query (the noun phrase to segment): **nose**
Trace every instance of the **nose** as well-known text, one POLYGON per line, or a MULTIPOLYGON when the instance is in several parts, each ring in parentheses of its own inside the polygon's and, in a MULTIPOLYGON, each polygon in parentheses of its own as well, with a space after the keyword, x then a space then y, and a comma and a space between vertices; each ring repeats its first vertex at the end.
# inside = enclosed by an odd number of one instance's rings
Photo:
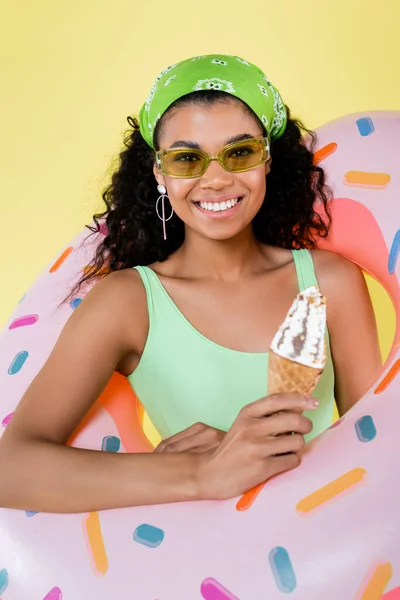
POLYGON ((225 170, 219 163, 217 159, 212 159, 207 169, 201 178, 200 185, 201 188, 204 189, 210 188, 218 190, 222 189, 227 186, 232 185, 233 179, 233 174, 225 170))

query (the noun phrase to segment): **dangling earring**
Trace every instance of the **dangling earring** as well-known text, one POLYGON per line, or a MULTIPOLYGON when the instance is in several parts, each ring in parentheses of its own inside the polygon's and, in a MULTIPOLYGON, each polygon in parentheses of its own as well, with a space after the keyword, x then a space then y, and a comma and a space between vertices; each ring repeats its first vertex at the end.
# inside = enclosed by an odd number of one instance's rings
POLYGON ((174 213, 172 206, 171 207, 171 213, 169 217, 165 219, 165 197, 168 201, 169 199, 166 193, 166 189, 164 185, 159 184, 157 187, 158 192, 161 194, 158 198, 156 204, 156 213, 158 217, 163 223, 163 237, 165 241, 167 239, 166 228, 166 222, 170 220, 174 213), (162 215, 160 215, 159 210, 159 202, 161 199, 161 209, 162 215))

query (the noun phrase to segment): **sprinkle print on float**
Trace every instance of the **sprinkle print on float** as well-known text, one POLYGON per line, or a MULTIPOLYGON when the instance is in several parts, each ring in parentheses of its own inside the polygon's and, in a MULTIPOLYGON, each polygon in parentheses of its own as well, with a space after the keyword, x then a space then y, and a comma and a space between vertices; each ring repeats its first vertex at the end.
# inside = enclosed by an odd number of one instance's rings
POLYGON ((61 589, 58 587, 54 587, 49 591, 43 599, 44 600, 63 600, 62 593, 61 589))
POLYGON ((202 582, 201 587, 201 594, 204 600, 241 600, 233 594, 220 583, 212 578, 208 578, 202 582))
POLYGON ((32 314, 34 315, 26 315, 13 320, 13 322, 9 325, 9 329, 14 329, 19 327, 23 327, 35 324, 36 323, 38 319, 38 315, 36 314, 32 314))
POLYGON ((2 425, 5 429, 9 423, 10 422, 13 415, 13 413, 10 413, 3 418, 2 423, 2 425))
POLYGON ((397 359, 395 363, 391 367, 389 371, 388 371, 374 391, 375 394, 379 394, 385 391, 388 387, 391 384, 398 374, 400 370, 400 359, 397 359))
POLYGON ((75 298, 70 301, 70 305, 72 309, 72 310, 76 310, 76 309, 82 301, 82 298, 75 298))
POLYGON ((138 527, 134 530, 133 537, 134 541, 140 544, 147 546, 151 548, 155 548, 159 546, 163 541, 165 535, 163 530, 157 527, 147 524, 143 524, 138 527))
POLYGON ((371 135, 375 130, 374 124, 371 118, 369 117, 362 117, 364 118, 357 119, 356 124, 358 129, 361 136, 365 137, 371 135))
POLYGON ((51 267, 49 271, 50 273, 54 273, 60 269, 60 268, 70 255, 73 251, 75 249, 71 246, 68 246, 62 253, 54 263, 51 267))
POLYGON ((7 570, 3 568, 3 569, 0 570, 0 594, 4 592, 7 588, 9 584, 9 575, 7 570))
POLYGON ((326 159, 335 152, 336 152, 337 148, 337 143, 333 142, 326 145, 322 148, 321 148, 314 153, 314 158, 313 163, 316 165, 326 159))
POLYGON ((9 375, 15 375, 20 372, 26 361, 29 355, 29 354, 26 350, 22 350, 16 354, 13 359, 10 365, 9 366, 7 371, 9 375))
POLYGON ((400 229, 398 229, 395 235, 391 246, 388 263, 389 274, 394 274, 396 266, 400 251, 400 229))
POLYGON ((376 561, 371 567, 364 579, 354 599, 355 600, 380 600, 392 577, 393 573, 392 565, 386 561, 376 561))
MULTIPOLYGON (((380 290, 372 289, 371 296, 382 341, 383 373, 374 386, 336 425, 307 445, 300 466, 228 501, 133 507, 87 514, 52 514, 0 509, 1 544, 0 549, 0 594, 3 600, 17 600, 16 584, 20 599, 61 600, 80 598, 82 590, 99 600, 126 597, 126 580, 130 581, 129 595, 136 598, 154 600, 203 598, 209 600, 277 599, 287 594, 298 600, 338 600, 338 585, 341 598, 363 600, 400 600, 400 540, 397 478, 399 443, 395 424, 400 417, 400 290, 399 285, 400 265, 395 248, 389 256, 399 225, 400 180, 396 175, 398 168, 397 141, 400 137, 400 112, 373 112, 346 116, 319 129, 314 163, 322 164, 335 192, 330 206, 333 220, 331 239, 320 240, 319 246, 349 257, 374 278, 380 290), (392 178, 384 189, 346 186, 343 177, 348 171, 386 173, 392 178), (375 131, 362 136, 359 120, 369 118, 375 131), (365 160, 367 144, 374 144, 373 167, 365 160), (345 545, 347 554, 338 556, 332 571, 332 552, 345 545), (37 555, 49 557, 38 568, 37 555), (319 572, 325 576, 316 578, 315 562, 317 555, 319 572), (360 531, 369 544, 360 544, 360 531), (385 294, 390 298, 390 305, 381 301, 385 294), (210 544, 210 531, 218 544, 210 544), (377 510, 382 523, 376 527, 377 510), (390 336, 384 333, 390 325, 390 336)), ((59 309, 53 292, 67 293, 78 272, 90 263, 95 250, 84 229, 46 268, 10 318, 9 323, 28 315, 39 315, 35 324, 10 329, 6 326, 0 338, 0 436, 6 429, 19 402, 75 307, 67 303, 59 309), (25 363, 14 358, 25 352, 25 363)), ((112 452, 120 439, 119 452, 150 452, 153 448, 144 435, 151 437, 142 408, 127 379, 116 373, 70 445, 112 452)), ((321 338, 317 339, 315 357, 321 356, 321 338)), ((164 89, 176 86, 178 77, 164 89)), ((214 65, 224 73, 228 67, 214 65)))
POLYGON ((101 449, 102 451, 111 452, 117 452, 120 450, 121 442, 119 438, 115 436, 105 436, 102 441, 101 449))
POLYGON ((284 593, 291 593, 297 588, 297 582, 292 563, 286 548, 280 547, 274 547, 269 554, 269 560, 276 584, 280 591, 284 593))
POLYGON ((367 481, 367 473, 363 468, 357 467, 330 482, 301 500, 298 503, 296 508, 297 512, 300 516, 304 516, 311 515, 319 509, 328 505, 342 496, 357 489, 367 481))
POLYGON ((108 570, 108 559, 103 538, 99 516, 98 512, 93 512, 83 518, 82 525, 83 531, 87 549, 93 571, 98 576, 104 576, 108 570))
POLYGON ((344 182, 346 186, 353 187, 362 187, 366 188, 384 190, 389 184, 391 180, 391 176, 387 173, 370 172, 356 171, 348 171, 344 177, 344 182))
POLYGON ((377 432, 373 418, 369 415, 365 415, 358 419, 355 424, 355 429, 357 437, 363 443, 372 441, 375 437, 377 432))

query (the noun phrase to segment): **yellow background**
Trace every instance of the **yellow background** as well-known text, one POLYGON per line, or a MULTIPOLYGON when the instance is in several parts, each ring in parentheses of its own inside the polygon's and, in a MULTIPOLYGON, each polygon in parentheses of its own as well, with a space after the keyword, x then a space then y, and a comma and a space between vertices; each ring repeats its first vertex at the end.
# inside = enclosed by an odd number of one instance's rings
POLYGON ((308 126, 316 127, 336 117, 355 111, 400 108, 400 83, 397 75, 400 56, 400 2, 396 0, 304 0, 215 1, 105 0, 22 0, 8 5, 3 10, 0 34, 1 78, 1 146, 0 327, 4 322, 26 289, 32 284, 41 270, 83 226, 99 206, 100 191, 107 180, 107 169, 120 147, 127 115, 137 112, 158 72, 169 64, 192 55, 214 52, 234 53, 260 65, 277 86, 295 114, 302 117, 308 126))

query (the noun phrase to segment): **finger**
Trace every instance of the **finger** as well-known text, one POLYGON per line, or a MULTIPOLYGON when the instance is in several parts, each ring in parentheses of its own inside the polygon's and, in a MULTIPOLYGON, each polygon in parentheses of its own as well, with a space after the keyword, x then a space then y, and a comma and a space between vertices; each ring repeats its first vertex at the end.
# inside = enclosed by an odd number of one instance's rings
POLYGON ((285 455, 272 457, 268 459, 267 467, 270 473, 269 478, 283 472, 294 469, 300 464, 301 460, 299 455, 295 453, 291 453, 285 455))
POLYGON ((203 423, 198 422, 176 434, 164 440, 155 448, 155 452, 160 452, 164 451, 167 446, 174 443, 198 433, 206 429, 208 427, 203 423))
POLYGON ((310 410, 318 408, 319 404, 318 400, 299 394, 294 394, 274 394, 253 402, 242 409, 243 414, 250 417, 259 418, 267 416, 280 411, 291 411, 296 410, 301 412, 305 410, 310 410))
POLYGON ((304 448, 305 444, 305 440, 303 435, 299 434, 295 434, 291 435, 290 434, 277 437, 269 441, 268 450, 273 456, 277 456, 292 453, 298 453, 304 448))
POLYGON ((297 433, 305 435, 311 432, 313 426, 312 422, 308 417, 296 412, 285 412, 283 413, 278 413, 263 419, 259 419, 256 423, 253 423, 251 429, 256 436, 278 436, 284 434, 297 433))

